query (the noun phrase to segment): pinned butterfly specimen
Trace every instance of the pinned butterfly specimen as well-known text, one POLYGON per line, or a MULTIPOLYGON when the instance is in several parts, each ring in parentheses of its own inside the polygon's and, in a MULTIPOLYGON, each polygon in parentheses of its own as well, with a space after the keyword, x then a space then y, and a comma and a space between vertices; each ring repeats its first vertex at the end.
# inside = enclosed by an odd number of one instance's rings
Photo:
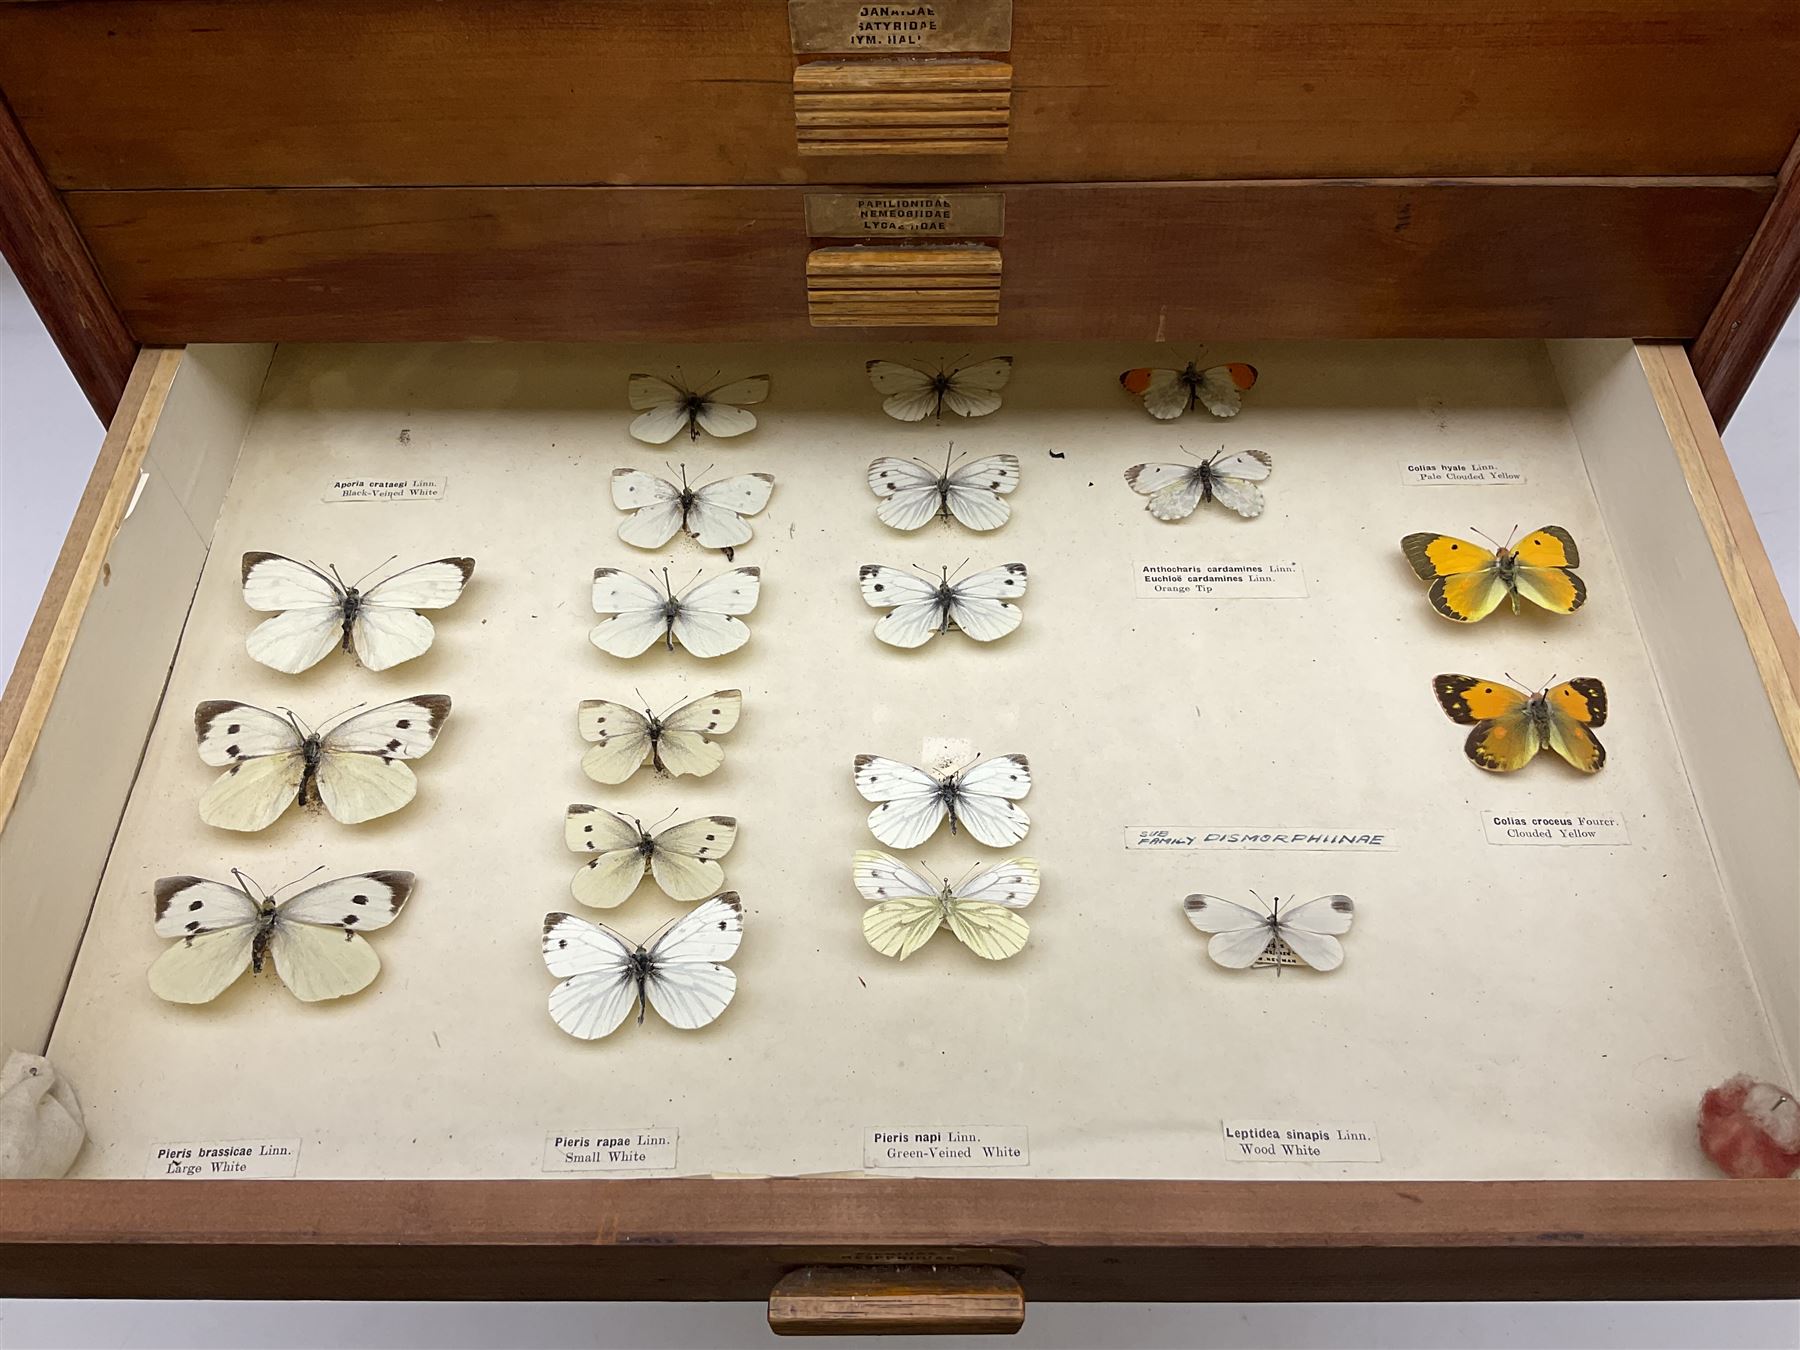
POLYGON ((1487 616, 1510 596, 1512 613, 1519 614, 1521 597, 1553 613, 1570 614, 1586 601, 1586 584, 1571 570, 1579 565, 1578 548, 1566 528, 1550 525, 1531 532, 1514 548, 1501 544, 1493 551, 1462 539, 1428 532, 1408 534, 1400 541, 1403 552, 1419 578, 1431 582, 1427 597, 1435 610, 1449 619, 1470 624, 1487 616))
POLYGON ((1145 508, 1158 520, 1175 521, 1189 517, 1202 502, 1214 501, 1248 519, 1261 515, 1265 502, 1257 483, 1268 478, 1272 468, 1272 458, 1264 451, 1244 451, 1226 455, 1223 450, 1193 464, 1145 463, 1127 468, 1124 477, 1133 490, 1149 498, 1145 508))
POLYGON ((999 528, 1010 518, 1011 506, 1003 497, 1019 487, 1021 462, 1012 454, 990 456, 959 464, 953 463, 948 450, 942 471, 920 461, 886 457, 873 460, 868 471, 869 486, 879 499, 876 516, 884 523, 898 530, 915 531, 934 519, 953 518, 971 530, 983 532, 999 528))
POLYGON ((738 826, 734 817, 711 816, 680 823, 652 835, 640 822, 586 804, 569 805, 565 819, 565 840, 571 851, 591 855, 572 881, 571 891, 576 901, 593 908, 614 908, 630 897, 648 873, 670 898, 684 902, 700 901, 721 891, 725 874, 717 859, 728 853, 735 841, 738 826))
POLYGON ((313 730, 291 712, 276 713, 235 701, 206 701, 197 707, 194 720, 200 756, 207 765, 227 768, 200 800, 200 818, 216 827, 252 833, 269 826, 295 803, 305 806, 320 802, 339 823, 355 824, 389 814, 413 800, 418 782, 405 761, 422 757, 431 749, 452 706, 447 695, 419 695, 360 712, 353 710, 313 730))
POLYGON ((1608 710, 1607 692, 1600 680, 1584 676, 1530 694, 1504 682, 1454 674, 1436 675, 1433 689, 1446 714, 1457 724, 1474 726, 1465 743, 1465 754, 1477 767, 1496 772, 1512 772, 1525 766, 1545 747, 1553 750, 1573 767, 1590 775, 1602 769, 1607 754, 1592 730, 1605 724, 1608 710))
POLYGON ((149 971, 149 984, 155 995, 173 1003, 196 1004, 212 1001, 248 969, 259 975, 271 959, 281 980, 298 1000, 313 1002, 354 994, 371 984, 380 970, 379 957, 359 933, 387 926, 395 918, 411 893, 416 877, 408 871, 381 871, 342 877, 309 888, 281 902, 234 869, 235 886, 191 876, 162 877, 155 884, 155 933, 179 941, 160 956, 149 971))
POLYGON ((655 445, 665 444, 685 428, 692 440, 697 440, 702 432, 717 438, 737 437, 755 428, 757 421, 746 405, 761 404, 770 393, 770 376, 760 375, 716 385, 698 392, 682 383, 636 372, 629 377, 628 391, 630 406, 641 414, 630 423, 629 433, 638 440, 655 445))
POLYGON ((1000 391, 1011 377, 1012 357, 998 357, 970 365, 930 371, 895 362, 876 360, 867 361, 867 372, 876 390, 884 396, 883 409, 890 417, 906 422, 920 422, 928 416, 940 419, 945 409, 965 419, 989 415, 1001 406, 1000 391))
POLYGON ((945 880, 929 881, 890 854, 869 849, 855 853, 853 873, 858 891, 870 905, 863 917, 864 938, 882 955, 903 960, 924 945, 940 927, 949 929, 970 951, 987 960, 1001 960, 1017 954, 1026 943, 1030 928, 1019 912, 1037 896, 1040 879, 1036 860, 1014 857, 954 885, 945 880))
POLYGON ((619 538, 638 548, 659 549, 683 529, 702 547, 722 550, 730 561, 736 547, 749 541, 753 533, 743 517, 757 515, 768 503, 776 479, 767 473, 739 475, 690 487, 682 465, 680 486, 636 469, 618 468, 612 476, 612 496, 616 508, 633 513, 618 526, 619 538))
POLYGON ((678 596, 673 590, 664 571, 662 587, 619 569, 603 567, 594 571, 593 606, 597 613, 611 616, 590 631, 590 640, 601 650, 622 658, 637 657, 661 639, 672 652, 678 643, 695 657, 714 658, 739 649, 749 640, 749 629, 736 616, 753 611, 760 593, 760 568, 742 567, 693 583, 678 596))
POLYGON ((1200 931, 1212 935, 1207 950, 1214 962, 1229 969, 1302 964, 1324 973, 1337 969, 1345 955, 1338 938, 1350 930, 1355 913, 1351 898, 1335 893, 1296 905, 1275 899, 1271 909, 1255 908, 1209 895, 1196 894, 1185 897, 1183 908, 1189 921, 1200 931))
POLYGON ((935 636, 955 629, 980 642, 991 642, 1012 632, 1022 622, 1022 611, 1009 601, 1025 594, 1028 573, 1023 563, 1011 563, 954 580, 945 567, 937 578, 922 570, 909 571, 877 564, 864 564, 859 572, 863 598, 872 607, 890 609, 875 625, 875 635, 883 642, 902 648, 917 648, 935 636))
POLYGON ((865 754, 854 758, 855 784, 865 799, 878 803, 868 816, 869 827, 878 840, 892 848, 909 849, 925 842, 947 818, 953 834, 961 827, 982 844, 1005 848, 1023 839, 1030 827, 1029 817, 1015 802, 1029 793, 1031 778, 1027 758, 1021 754, 1001 756, 940 775, 887 758, 865 754))
POLYGON ((605 700, 585 700, 579 705, 578 724, 581 736, 593 745, 583 756, 582 769, 594 781, 615 786, 628 780, 647 761, 658 773, 674 776, 706 776, 723 762, 723 750, 707 736, 725 734, 737 726, 742 706, 742 691, 733 689, 714 692, 661 715, 605 700))
POLYGON ((1202 369, 1193 360, 1182 369, 1134 368, 1120 374, 1120 383, 1129 392, 1142 398, 1145 411, 1159 420, 1175 420, 1199 403, 1216 417, 1227 418, 1236 415, 1241 407, 1242 395, 1256 384, 1257 372, 1253 366, 1240 363, 1225 364, 1202 369))
POLYGON ((260 663, 291 675, 309 669, 336 648, 352 654, 368 670, 383 671, 422 654, 433 644, 434 628, 430 621, 415 611, 446 608, 459 598, 475 567, 470 558, 445 558, 404 569, 363 590, 312 565, 269 552, 244 553, 241 576, 245 603, 258 612, 287 611, 258 625, 247 638, 248 653, 260 663))
POLYGON ((562 980, 549 995, 549 1014, 562 1030, 583 1040, 597 1040, 617 1029, 635 1004, 641 1026, 646 1003, 673 1027, 690 1031, 711 1023, 727 1008, 736 990, 736 974, 725 965, 741 943, 743 916, 738 894, 728 891, 668 923, 645 943, 635 943, 607 927, 563 912, 545 915, 542 949, 548 971, 562 980))

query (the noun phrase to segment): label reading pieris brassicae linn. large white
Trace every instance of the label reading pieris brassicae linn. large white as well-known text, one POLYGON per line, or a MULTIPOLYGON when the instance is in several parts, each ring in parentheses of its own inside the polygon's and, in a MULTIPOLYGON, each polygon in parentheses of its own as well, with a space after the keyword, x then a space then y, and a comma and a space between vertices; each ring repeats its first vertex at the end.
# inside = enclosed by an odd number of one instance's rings
POLYGON ((210 1179, 256 1179, 289 1178, 297 1174, 302 1141, 297 1138, 255 1139, 174 1141, 151 1145, 144 1172, 145 1178, 210 1179))
POLYGON ((677 1162, 678 1132, 671 1128, 588 1130, 546 1133, 540 1170, 557 1173, 674 1170, 677 1162))
POLYGON ((864 1167, 901 1169, 1013 1167, 1029 1165, 1028 1131, 1024 1126, 971 1125, 967 1126, 930 1126, 913 1128, 869 1127, 863 1133, 864 1167))
POLYGON ((1191 598, 1208 600, 1305 598, 1308 594, 1304 573, 1297 561, 1250 562, 1205 561, 1178 563, 1138 563, 1135 593, 1141 598, 1191 598))

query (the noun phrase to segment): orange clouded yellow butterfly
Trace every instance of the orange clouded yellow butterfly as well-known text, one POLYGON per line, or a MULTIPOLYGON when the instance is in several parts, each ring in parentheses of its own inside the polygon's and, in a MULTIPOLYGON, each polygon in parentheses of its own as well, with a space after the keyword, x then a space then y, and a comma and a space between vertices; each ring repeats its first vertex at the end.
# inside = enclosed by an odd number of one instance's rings
POLYGON ((1583 773, 1595 773, 1605 764, 1606 752, 1591 730, 1605 724, 1608 706, 1606 690, 1599 679, 1581 677, 1529 694, 1506 683, 1458 674, 1440 674, 1433 679, 1434 691, 1446 714, 1457 724, 1474 726, 1464 745, 1466 756, 1481 769, 1507 773, 1524 767, 1546 746, 1583 773))
POLYGON ((1427 532, 1410 534, 1401 540, 1402 551, 1420 579, 1430 581, 1429 601, 1440 614, 1459 622, 1475 622, 1492 613, 1510 594, 1513 612, 1518 614, 1520 596, 1553 613, 1570 614, 1586 601, 1586 586, 1571 569, 1580 565, 1576 543, 1563 527, 1551 525, 1534 530, 1515 547, 1499 546, 1496 552, 1455 537, 1427 532))

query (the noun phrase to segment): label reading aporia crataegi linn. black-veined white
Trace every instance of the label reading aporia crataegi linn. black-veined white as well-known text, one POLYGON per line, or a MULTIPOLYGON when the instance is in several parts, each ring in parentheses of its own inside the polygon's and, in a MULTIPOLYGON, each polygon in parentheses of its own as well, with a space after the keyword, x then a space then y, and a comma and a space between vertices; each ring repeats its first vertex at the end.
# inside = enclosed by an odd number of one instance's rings
POLYGON ((1226 1120, 1222 1122, 1222 1146, 1226 1159, 1247 1162, 1380 1162, 1381 1155, 1376 1127, 1372 1124, 1319 1121, 1265 1120, 1226 1120))
POLYGON ((1492 845, 1585 846, 1626 846, 1631 842, 1623 817, 1618 813, 1590 809, 1585 811, 1563 813, 1538 810, 1483 811, 1482 819, 1487 842, 1492 845))
POLYGON ((291 1178, 297 1174, 301 1143, 299 1138, 183 1141, 165 1142, 151 1145, 144 1173, 146 1178, 220 1179, 256 1179, 291 1178))
POLYGON ((1028 1133, 1025 1126, 972 1125, 968 1126, 933 1126, 916 1128, 870 1127, 863 1132, 864 1167, 908 1169, 1006 1167, 1029 1165, 1028 1133))
POLYGON ((677 1161, 678 1132, 671 1128, 647 1128, 560 1132, 552 1132, 545 1135, 541 1167, 544 1172, 595 1172, 673 1170, 677 1161))
POLYGON ((343 477, 331 479, 321 500, 327 502, 397 502, 442 500, 447 494, 447 478, 398 475, 390 477, 343 477))
POLYGON ((1123 839, 1127 850, 1162 851, 1247 850, 1288 851, 1336 851, 1351 852, 1390 851, 1400 847, 1394 830, 1361 826, 1325 826, 1285 825, 1277 826, 1171 826, 1165 827, 1125 826, 1123 839))
POLYGON ((1522 485, 1527 479, 1520 462, 1513 456, 1478 456, 1474 457, 1403 459, 1400 463, 1402 482, 1407 485, 1522 485))
POLYGON ((1293 561, 1247 562, 1141 563, 1137 565, 1137 595, 1142 598, 1193 598, 1210 600, 1306 598, 1308 592, 1301 565, 1293 561))

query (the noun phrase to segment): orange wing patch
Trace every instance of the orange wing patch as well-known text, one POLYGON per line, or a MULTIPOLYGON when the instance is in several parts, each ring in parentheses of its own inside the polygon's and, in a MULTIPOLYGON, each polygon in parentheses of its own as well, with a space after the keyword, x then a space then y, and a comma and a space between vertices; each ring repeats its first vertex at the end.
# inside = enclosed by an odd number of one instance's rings
POLYGON ((1428 581, 1441 577, 1473 572, 1492 567, 1497 560, 1493 552, 1474 543, 1453 537, 1429 532, 1408 534, 1400 541, 1403 552, 1419 579, 1428 581))
POLYGON ((1546 696, 1552 710, 1588 726, 1599 727, 1606 723, 1608 708, 1608 697, 1604 686, 1600 680, 1590 677, 1580 677, 1558 685, 1549 690, 1546 696))
POLYGON ((1141 396, 1150 385, 1158 371, 1153 368, 1133 368, 1122 373, 1119 378, 1122 386, 1132 394, 1141 396))
POLYGON ((1578 547, 1569 532, 1563 527, 1552 525, 1540 528, 1524 538, 1513 552, 1518 561, 1525 566, 1540 568, 1572 568, 1580 565, 1578 547))
POLYGON ((1227 371, 1236 388, 1241 391, 1249 391, 1257 381, 1258 373, 1255 367, 1244 363, 1228 363, 1221 368, 1227 371))
POLYGON ((1434 691, 1446 714, 1456 723, 1466 725, 1523 713, 1529 702, 1529 695, 1505 683, 1456 674, 1443 674, 1435 677, 1433 683, 1434 691))

